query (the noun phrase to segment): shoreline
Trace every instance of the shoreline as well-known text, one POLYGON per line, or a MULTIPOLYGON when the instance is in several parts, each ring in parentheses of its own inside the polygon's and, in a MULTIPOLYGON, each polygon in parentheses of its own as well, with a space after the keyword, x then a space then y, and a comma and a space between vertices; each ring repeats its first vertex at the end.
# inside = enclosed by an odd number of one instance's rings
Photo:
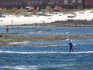
POLYGON ((36 24, 38 23, 34 24, 27 24, 17 25, 13 25, 16 26, 48 26, 61 27, 93 27, 93 21, 80 20, 74 20, 70 21, 61 21, 49 23, 44 23, 36 24))

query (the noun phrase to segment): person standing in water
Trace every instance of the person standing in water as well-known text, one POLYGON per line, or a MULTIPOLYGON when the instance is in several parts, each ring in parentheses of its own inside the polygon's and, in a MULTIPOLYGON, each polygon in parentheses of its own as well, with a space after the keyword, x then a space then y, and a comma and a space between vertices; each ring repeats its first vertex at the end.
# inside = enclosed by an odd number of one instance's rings
POLYGON ((6 32, 9 32, 9 26, 6 26, 6 32))
POLYGON ((71 40, 70 39, 68 44, 69 46, 69 52, 73 52, 73 44, 71 40))

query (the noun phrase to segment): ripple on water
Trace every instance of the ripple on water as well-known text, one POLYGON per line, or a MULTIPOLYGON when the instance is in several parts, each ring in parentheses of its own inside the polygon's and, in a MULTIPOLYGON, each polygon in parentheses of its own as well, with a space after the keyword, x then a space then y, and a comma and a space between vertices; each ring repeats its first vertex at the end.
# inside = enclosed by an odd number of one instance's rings
MULTIPOLYGON (((21 46, 15 46, 17 47, 12 46, 0 47, 0 66, 1 70, 33 70, 92 70, 93 68, 93 39, 73 39, 74 47, 74 52, 70 53, 69 53, 68 41, 64 40, 50 41, 46 41, 42 40, 30 42, 29 41, 19 42, 13 42, 9 44, 17 44, 21 46)), ((9 33, 13 35, 27 35, 25 36, 32 35, 47 35, 52 34, 52 35, 56 34, 58 35, 63 33, 68 34, 93 34, 93 28, 91 27, 82 28, 78 27, 77 28, 71 27, 73 28, 65 27, 39 27, 21 26, 11 27, 9 33), (18 34, 15 34, 16 33, 18 34)), ((5 27, 0 27, 0 33, 6 33, 5 31, 5 27)))

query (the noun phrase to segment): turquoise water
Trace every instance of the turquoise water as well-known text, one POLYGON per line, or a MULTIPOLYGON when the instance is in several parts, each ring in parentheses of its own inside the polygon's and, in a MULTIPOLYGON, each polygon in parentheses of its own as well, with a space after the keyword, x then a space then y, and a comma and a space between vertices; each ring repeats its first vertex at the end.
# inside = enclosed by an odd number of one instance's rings
MULTIPOLYGON (((68 41, 66 40, 62 40, 50 41, 40 40, 29 42, 30 41, 18 42, 13 42, 8 44, 17 44, 21 46, 1 46, 0 49, 0 70, 93 70, 93 39, 72 39, 74 45, 73 50, 74 48, 74 52, 70 53, 68 52, 69 50, 68 41)), ((67 28, 61 27, 37 27, 23 26, 25 27, 17 26, 11 26, 10 29, 9 34, 12 35, 27 35, 25 36, 34 35, 43 35, 60 34, 58 35, 66 33, 67 34, 92 34, 93 29, 92 27, 88 27, 82 28, 81 27, 73 28, 65 27, 67 28), (38 33, 38 31, 41 31, 41 33, 38 33), (32 32, 34 33, 31 33, 32 32)), ((6 33, 5 28, 3 25, 1 28, 0 26, 0 33, 6 33)))

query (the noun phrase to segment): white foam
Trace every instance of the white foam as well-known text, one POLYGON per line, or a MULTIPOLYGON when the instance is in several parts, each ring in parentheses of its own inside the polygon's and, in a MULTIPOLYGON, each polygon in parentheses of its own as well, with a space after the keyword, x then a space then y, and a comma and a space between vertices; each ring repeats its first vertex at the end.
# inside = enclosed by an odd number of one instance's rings
POLYGON ((4 53, 9 54, 92 54, 93 52, 93 51, 84 51, 72 52, 65 52, 53 51, 46 51, 34 52, 23 52, 11 51, 0 51, 0 54, 4 53))
POLYGON ((23 65, 21 66, 6 66, 0 67, 1 68, 6 69, 10 69, 23 70, 37 70, 37 67, 35 66, 27 66, 23 65))
POLYGON ((31 42, 27 41, 24 41, 22 42, 13 42, 9 43, 9 45, 13 45, 17 44, 18 45, 23 44, 27 44, 31 42))
POLYGON ((69 32, 64 33, 67 34, 69 34, 69 32))

